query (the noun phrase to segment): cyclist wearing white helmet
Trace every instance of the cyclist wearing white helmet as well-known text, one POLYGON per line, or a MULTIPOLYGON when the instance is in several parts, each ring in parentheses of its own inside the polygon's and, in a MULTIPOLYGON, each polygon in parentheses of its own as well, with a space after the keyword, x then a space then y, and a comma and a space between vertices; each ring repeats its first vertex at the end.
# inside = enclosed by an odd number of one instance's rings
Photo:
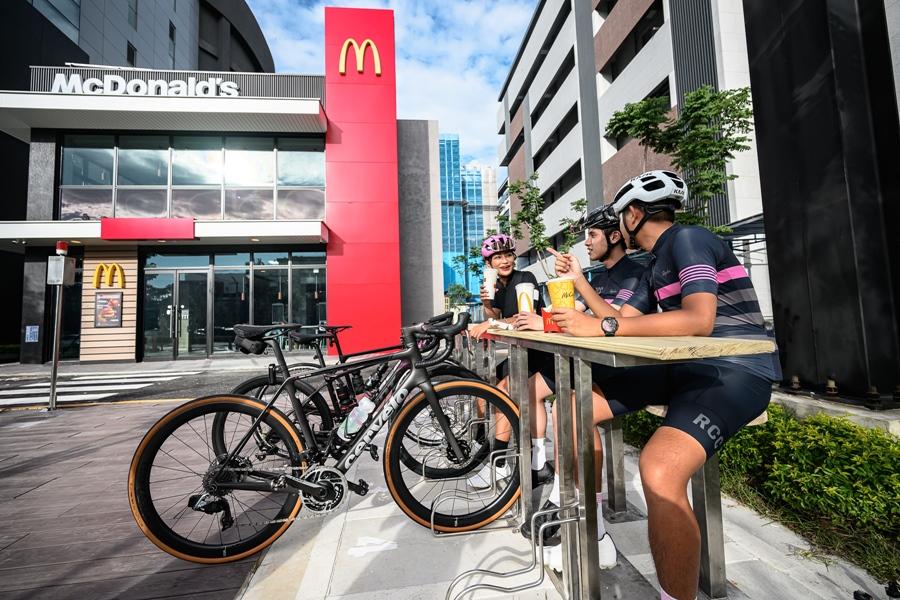
MULTIPOLYGON (((776 350, 773 354, 698 360, 688 363, 621 369, 594 368, 594 412, 596 423, 652 405, 669 405, 664 422, 647 443, 640 456, 641 479, 647 501, 650 544, 664 600, 695 598, 698 588, 700 544, 699 528, 688 501, 686 489, 691 476, 738 430, 764 411, 770 399, 772 382, 781 378, 776 350)), ((564 331, 577 336, 667 336, 688 335, 722 337, 768 338, 751 280, 727 243, 704 227, 674 225, 674 214, 686 199, 686 185, 671 171, 652 171, 631 179, 619 190, 611 206, 621 222, 621 230, 630 247, 645 249, 654 256, 637 289, 620 311, 598 304, 595 318, 571 309, 554 309, 554 319, 564 331)), ((589 289, 577 260, 569 254, 557 258, 557 273, 574 277, 578 291, 589 289)))

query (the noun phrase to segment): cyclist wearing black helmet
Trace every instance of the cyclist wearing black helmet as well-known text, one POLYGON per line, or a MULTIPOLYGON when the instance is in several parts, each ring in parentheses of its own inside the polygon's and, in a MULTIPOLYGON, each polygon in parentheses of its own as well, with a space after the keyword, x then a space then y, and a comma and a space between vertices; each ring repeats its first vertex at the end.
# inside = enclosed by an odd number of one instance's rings
MULTIPOLYGON (((700 531, 687 497, 686 486, 692 475, 739 429, 767 409, 773 381, 781 379, 777 351, 770 354, 698 360, 688 363, 621 369, 611 374, 603 368, 595 369, 595 380, 603 392, 594 396, 595 421, 599 422, 654 404, 668 405, 667 416, 641 452, 639 467, 648 508, 648 530, 663 600, 696 598, 699 573, 700 531)), ((577 336, 695 336, 768 338, 751 280, 727 243, 705 228, 674 224, 674 214, 686 198, 686 184, 670 171, 652 171, 630 180, 619 190, 612 205, 628 245, 648 250, 654 257, 636 291, 619 312, 600 305, 595 318, 571 309, 554 309, 554 319, 564 331, 577 336)), ((586 289, 579 263, 570 254, 557 258, 557 272, 576 278, 576 289, 586 289)))

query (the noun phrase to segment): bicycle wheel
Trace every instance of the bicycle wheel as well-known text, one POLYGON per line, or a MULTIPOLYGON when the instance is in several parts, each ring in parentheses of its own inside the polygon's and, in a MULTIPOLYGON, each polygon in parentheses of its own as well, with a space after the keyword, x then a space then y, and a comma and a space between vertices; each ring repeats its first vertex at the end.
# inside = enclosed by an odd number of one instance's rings
POLYGON ((519 495, 518 459, 516 455, 519 423, 517 406, 499 390, 480 382, 459 380, 436 384, 435 391, 441 410, 450 422, 452 432, 465 453, 462 461, 454 456, 446 439, 437 447, 418 445, 407 433, 410 428, 429 429, 431 438, 446 436, 433 417, 432 409, 422 392, 402 405, 387 435, 383 461, 386 484, 398 506, 413 520, 426 527, 431 527, 432 506, 435 501, 434 521, 435 529, 444 532, 468 531, 479 528, 493 521, 509 510, 519 495), (496 419, 478 416, 502 413, 512 428, 509 452, 504 456, 512 474, 507 478, 499 478, 491 488, 474 494, 468 486, 464 475, 488 461, 490 455, 489 442, 494 439, 496 419), (407 455, 423 468, 411 470, 403 456, 407 455))
POLYGON ((159 548, 176 557, 193 562, 211 564, 235 561, 256 553, 269 545, 289 527, 301 508, 301 496, 284 488, 277 491, 222 490, 218 484, 240 482, 269 482, 281 475, 299 476, 307 465, 301 460, 302 442, 287 417, 277 410, 266 411, 257 427, 261 432, 250 439, 230 463, 226 464, 228 452, 216 453, 211 446, 210 429, 214 416, 220 413, 228 413, 227 450, 233 450, 263 411, 264 406, 250 398, 235 396, 212 396, 191 401, 166 414, 146 434, 136 450, 129 469, 128 492, 132 513, 143 533, 159 548))
MULTIPOLYGON (((329 435, 334 427, 333 417, 321 395, 303 381, 294 381, 298 396, 314 434, 321 443, 326 443, 329 435)), ((270 385, 266 375, 251 378, 241 383, 232 390, 232 394, 251 397, 267 405, 282 384, 280 380, 274 385, 270 385)), ((219 412, 213 418, 211 429, 213 447, 217 455, 225 452, 225 432, 231 430, 226 412, 219 412)), ((296 422, 292 405, 286 390, 278 397, 273 406, 286 415, 292 422, 296 422)))

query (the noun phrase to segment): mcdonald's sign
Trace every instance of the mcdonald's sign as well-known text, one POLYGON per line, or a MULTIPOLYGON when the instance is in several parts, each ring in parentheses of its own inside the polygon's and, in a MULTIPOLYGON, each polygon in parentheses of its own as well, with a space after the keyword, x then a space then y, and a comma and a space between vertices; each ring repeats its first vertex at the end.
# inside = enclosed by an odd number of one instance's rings
POLYGON ((96 268, 93 275, 93 288, 101 288, 101 282, 105 276, 106 287, 112 287, 115 280, 118 278, 119 287, 124 289, 126 284, 124 271, 121 265, 117 263, 110 264, 100 263, 96 268))
POLYGON ((350 47, 354 49, 356 61, 356 68, 358 73, 364 72, 364 62, 366 50, 371 47, 374 60, 375 72, 375 76, 381 76, 382 72, 379 52, 377 47, 371 39, 367 38, 359 45, 354 38, 350 37, 344 41, 341 49, 339 61, 339 72, 342 76, 346 74, 346 70, 347 54, 350 47))

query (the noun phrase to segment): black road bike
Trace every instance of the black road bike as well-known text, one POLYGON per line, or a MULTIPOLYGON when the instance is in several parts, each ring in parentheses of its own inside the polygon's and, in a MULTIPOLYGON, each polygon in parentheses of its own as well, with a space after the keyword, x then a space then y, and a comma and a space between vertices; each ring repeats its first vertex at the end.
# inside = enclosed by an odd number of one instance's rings
MULTIPOLYGON (((455 324, 423 323, 402 329, 402 350, 324 369, 317 374, 340 375, 356 369, 373 368, 383 376, 379 382, 370 381, 375 409, 349 442, 344 442, 333 431, 315 431, 299 396, 288 392, 294 419, 274 406, 276 399, 304 378, 302 373, 287 377, 269 402, 241 395, 218 395, 192 400, 162 417, 141 440, 130 465, 128 487, 131 510, 141 530, 158 547, 179 558, 202 563, 223 563, 243 559, 270 545, 300 516, 302 506, 311 515, 334 511, 352 492, 364 496, 369 487, 365 481, 350 482, 345 475, 362 455, 378 456, 372 440, 387 426, 382 461, 387 488, 402 511, 417 523, 444 533, 478 529, 504 515, 519 497, 518 462, 514 442, 511 449, 492 451, 489 442, 496 437, 497 415, 502 413, 512 430, 511 440, 518 439, 518 409, 506 394, 484 382, 457 378, 435 384, 428 370, 450 357, 455 336, 467 326, 468 315, 464 313, 455 324), (493 464, 505 458, 514 473, 507 479, 497 479, 492 468, 490 488, 475 494, 468 488, 465 477, 489 461, 493 464)), ((258 354, 275 345, 283 327, 235 326, 236 334, 258 354)), ((288 371, 282 353, 275 351, 283 371, 288 371)))

